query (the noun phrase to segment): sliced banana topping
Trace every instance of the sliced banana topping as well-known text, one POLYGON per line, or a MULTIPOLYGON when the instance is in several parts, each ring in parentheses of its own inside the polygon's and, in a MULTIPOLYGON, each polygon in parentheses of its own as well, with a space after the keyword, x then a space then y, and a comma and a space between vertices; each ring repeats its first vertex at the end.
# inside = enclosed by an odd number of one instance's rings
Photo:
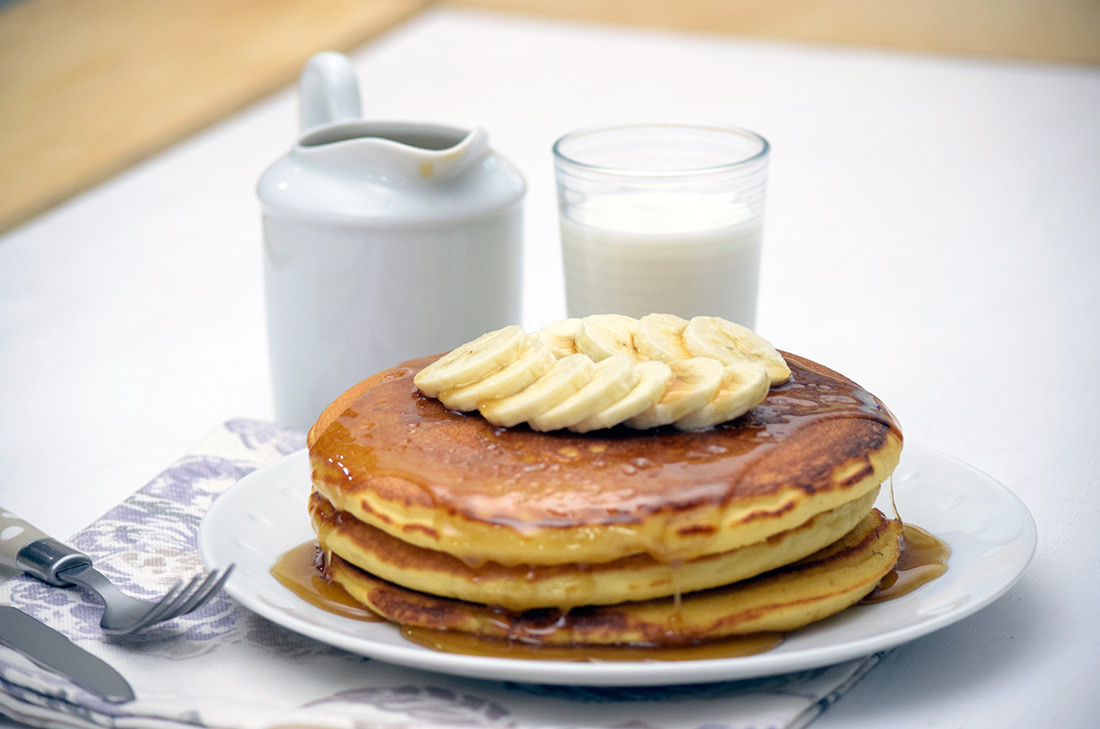
POLYGON ((675 427, 682 430, 705 429, 739 417, 761 402, 766 396, 770 386, 767 371, 763 364, 758 363, 738 363, 725 366, 717 393, 706 404, 674 422, 675 427))
POLYGON ((616 355, 625 355, 633 361, 642 361, 646 358, 639 354, 634 345, 634 334, 640 326, 639 320, 629 316, 614 314, 600 314, 583 318, 576 336, 576 347, 578 352, 584 354, 597 361, 616 355))
POLYGON ((622 398, 637 384, 639 376, 635 369, 632 360, 624 355, 614 355, 596 363, 591 379, 579 390, 548 410, 529 419, 530 426, 535 430, 546 431, 567 428, 598 413, 622 398))
POLYGON ((718 317, 698 316, 690 320, 683 332, 683 342, 693 356, 713 358, 724 364, 759 361, 765 365, 772 385, 783 384, 790 376, 790 370, 783 358, 769 342, 748 328, 718 317))
POLYGON ((556 360, 548 371, 528 387, 510 396, 481 403, 478 409, 485 418, 494 425, 510 427, 525 422, 549 410, 585 386, 590 380, 596 368, 595 363, 587 356, 579 353, 556 360))
POLYGON ((556 357, 560 358, 577 353, 576 338, 582 321, 578 318, 569 318, 547 325, 538 331, 536 335, 538 339, 550 347, 556 357))
POLYGON ((724 368, 722 364, 710 358, 695 357, 668 363, 674 377, 659 401, 646 410, 625 421, 626 426, 639 429, 652 428, 673 423, 704 406, 714 398, 721 384, 724 368))
POLYGON ((624 396, 595 414, 569 427, 575 432, 581 433, 614 427, 655 405, 662 397, 673 379, 673 373, 668 364, 658 361, 647 361, 634 365, 634 369, 638 376, 638 380, 634 387, 624 396))
POLYGON ((476 382, 513 362, 526 347, 528 336, 519 326, 509 326, 483 335, 469 343, 457 348, 426 367, 415 376, 414 383, 427 396, 436 397, 440 392, 476 382))
POLYGON ((788 381, 791 372, 779 352, 771 344, 747 328, 716 317, 696 317, 690 320, 667 314, 651 314, 639 319, 618 315, 599 315, 561 320, 530 335, 514 325, 484 335, 448 353, 418 373, 413 381, 425 395, 438 398, 449 409, 467 412, 477 410, 491 424, 508 427, 525 422, 538 431, 566 429, 581 433, 623 425, 633 428, 650 428, 670 425, 683 430, 706 429, 743 415, 765 399, 770 387, 788 381))
POLYGON ((511 363, 476 382, 439 393, 437 397, 449 409, 460 411, 476 411, 481 403, 515 394, 526 388, 545 374, 553 366, 556 358, 550 347, 532 336, 523 352, 511 363))
POLYGON ((641 318, 638 330, 634 333, 634 344, 638 353, 651 360, 670 362, 695 356, 684 346, 682 334, 689 321, 673 314, 650 314, 641 318))

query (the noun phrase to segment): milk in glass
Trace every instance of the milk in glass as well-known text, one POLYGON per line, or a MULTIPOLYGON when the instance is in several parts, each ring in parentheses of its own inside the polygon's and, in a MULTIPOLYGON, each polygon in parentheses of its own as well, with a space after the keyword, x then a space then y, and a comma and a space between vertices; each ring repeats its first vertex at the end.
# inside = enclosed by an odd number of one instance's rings
POLYGON ((586 127, 563 136, 553 145, 568 315, 619 314, 641 317, 653 312, 683 316, 718 316, 753 328, 755 320, 769 143, 757 133, 732 125, 660 122, 586 127))
POLYGON ((729 195, 638 192, 624 195, 593 196, 562 211, 561 232, 568 316, 578 317, 600 313, 618 313, 638 317, 654 312, 675 314, 687 318, 698 315, 718 316, 752 327, 755 323, 763 216, 743 204, 729 201, 729 195))

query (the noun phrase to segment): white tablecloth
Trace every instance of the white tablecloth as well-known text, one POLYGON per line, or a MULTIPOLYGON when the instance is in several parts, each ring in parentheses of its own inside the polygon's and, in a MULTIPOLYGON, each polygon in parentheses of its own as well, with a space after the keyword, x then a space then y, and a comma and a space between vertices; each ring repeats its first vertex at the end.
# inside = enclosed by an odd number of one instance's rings
MULTIPOLYGON (((758 330, 780 347, 821 361, 850 376, 884 399, 903 422, 907 439, 956 456, 1001 480, 1027 503, 1038 523, 1040 543, 1033 567, 1010 593, 980 614, 893 652, 813 727, 1089 726, 1100 713, 1100 640, 1092 626, 1100 592, 1097 372, 1100 357, 1100 69, 1060 65, 987 61, 640 31, 449 10, 431 10, 356 53, 365 112, 375 118, 425 120, 488 128, 492 145, 528 175, 524 327, 534 328, 564 315, 550 144, 571 128, 602 121, 641 119, 720 120, 754 128, 773 143, 758 330)), ((0 238, 0 503, 57 535, 68 536, 142 485, 218 423, 239 416, 270 419, 272 411, 266 362, 256 178, 296 137, 296 95, 288 89, 0 238)))

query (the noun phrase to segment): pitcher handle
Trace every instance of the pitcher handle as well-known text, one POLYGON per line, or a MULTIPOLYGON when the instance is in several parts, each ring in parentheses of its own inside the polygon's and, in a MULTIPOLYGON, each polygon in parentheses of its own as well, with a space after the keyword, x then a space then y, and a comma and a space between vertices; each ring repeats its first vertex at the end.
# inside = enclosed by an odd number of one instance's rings
POLYGON ((331 122, 349 119, 358 119, 361 115, 360 97, 357 77, 351 60, 342 53, 329 51, 314 55, 305 66, 300 79, 300 119, 301 131, 305 132, 317 126, 331 122))

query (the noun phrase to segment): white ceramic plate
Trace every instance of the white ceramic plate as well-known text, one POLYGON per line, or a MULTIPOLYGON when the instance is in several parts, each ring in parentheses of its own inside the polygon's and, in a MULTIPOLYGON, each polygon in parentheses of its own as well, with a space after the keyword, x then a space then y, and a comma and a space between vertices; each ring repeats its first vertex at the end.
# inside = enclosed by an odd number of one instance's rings
MULTIPOLYGON (((1025 506, 1006 488, 988 476, 952 458, 908 443, 893 480, 896 505, 903 519, 944 539, 953 550, 946 574, 903 597, 875 605, 858 605, 829 619, 794 632, 776 649, 755 656, 670 662, 618 662, 596 663, 491 658, 438 652, 407 642, 393 625, 345 619, 303 602, 271 577, 269 570, 283 552, 313 538, 305 505, 310 488, 307 452, 296 452, 245 477, 214 502, 199 530, 199 550, 208 569, 234 562, 237 566, 225 589, 245 607, 286 628, 346 650, 396 664, 470 677, 555 684, 608 686, 698 683, 767 676, 828 665, 888 649, 963 619, 999 598, 1017 581, 1031 559, 1037 542, 1034 523, 1025 506)), ((879 506, 890 515, 889 493, 881 495, 879 506)))

